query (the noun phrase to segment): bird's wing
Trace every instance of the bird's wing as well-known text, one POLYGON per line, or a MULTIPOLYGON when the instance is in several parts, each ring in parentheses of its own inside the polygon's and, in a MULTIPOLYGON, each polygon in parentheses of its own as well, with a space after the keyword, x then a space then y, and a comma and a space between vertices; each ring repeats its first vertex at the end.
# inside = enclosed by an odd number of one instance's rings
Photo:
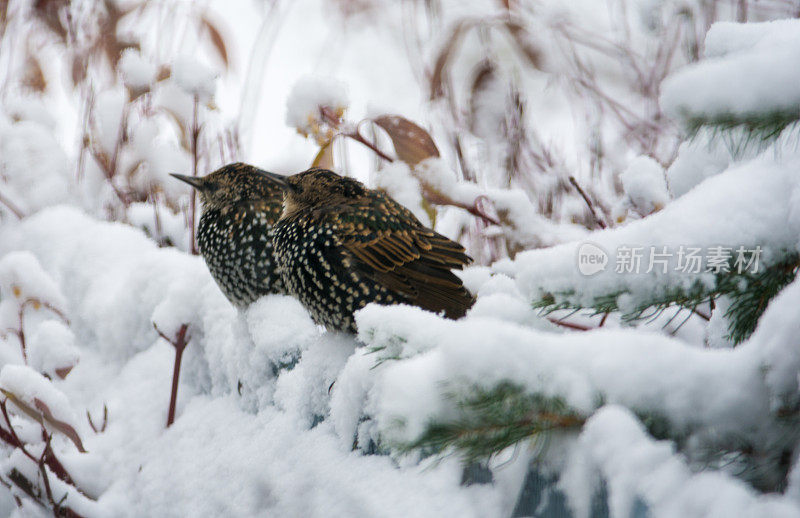
POLYGON ((472 297, 463 286, 461 280, 450 270, 460 269, 471 261, 461 245, 425 227, 406 209, 392 200, 380 195, 369 204, 358 206, 339 214, 337 220, 343 247, 355 260, 359 273, 400 294, 413 303, 435 312, 444 311, 447 315, 455 318, 463 315, 472 303, 472 297))

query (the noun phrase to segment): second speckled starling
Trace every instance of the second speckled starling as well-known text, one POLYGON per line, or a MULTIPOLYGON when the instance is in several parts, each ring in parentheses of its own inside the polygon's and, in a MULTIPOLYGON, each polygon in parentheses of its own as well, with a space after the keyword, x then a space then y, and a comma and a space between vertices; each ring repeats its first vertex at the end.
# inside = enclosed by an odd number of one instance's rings
POLYGON ((368 189, 359 182, 323 169, 312 169, 289 177, 267 173, 285 192, 283 213, 275 228, 274 241, 276 258, 288 293, 297 297, 316 321, 330 329, 355 331, 354 312, 372 302, 386 305, 401 303, 413 305, 454 318, 462 317, 473 303, 473 297, 463 286, 461 280, 450 270, 460 269, 471 261, 460 245, 424 226, 411 212, 382 192, 368 189))
POLYGON ((202 207, 202 213, 198 227, 198 246, 211 273, 221 290, 231 303, 240 308, 245 307, 260 297, 270 293, 285 293, 281 276, 277 273, 273 253, 273 226, 281 215, 283 192, 276 184, 268 179, 259 168, 239 162, 227 165, 203 177, 196 177, 173 174, 174 177, 189 184, 198 190, 202 207))

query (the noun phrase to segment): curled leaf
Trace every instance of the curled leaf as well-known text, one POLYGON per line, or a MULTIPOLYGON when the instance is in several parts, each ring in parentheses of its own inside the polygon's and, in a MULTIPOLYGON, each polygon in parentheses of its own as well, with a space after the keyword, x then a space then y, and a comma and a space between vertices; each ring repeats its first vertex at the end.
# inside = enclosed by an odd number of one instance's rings
POLYGON ((175 111, 167 107, 162 106, 160 109, 171 118, 178 128, 180 133, 180 144, 187 152, 191 152, 190 131, 182 117, 175 111))
POLYGON ((44 23, 50 31, 58 36, 63 42, 67 42, 67 32, 62 21, 62 11, 65 11, 68 7, 69 2, 66 0, 36 0, 32 7, 32 11, 35 17, 44 23))
POLYGON ((437 57, 430 80, 430 99, 433 100, 444 95, 444 76, 448 64, 456 48, 459 44, 465 32, 476 23, 472 21, 463 20, 455 25, 451 32, 446 44, 441 49, 437 57))
POLYGON ((156 81, 160 82, 170 78, 171 74, 171 69, 169 65, 163 65, 159 67, 156 77, 156 81))
POLYGON ((64 435, 72 441, 80 453, 86 453, 80 438, 75 429, 67 423, 59 420, 55 418, 47 405, 38 398, 34 398, 34 404, 35 408, 33 408, 23 401, 13 393, 4 389, 0 389, 1 392, 17 407, 24 413, 40 424, 44 425, 46 423, 51 427, 64 435))
POLYGON ((42 93, 47 89, 47 84, 42 67, 37 57, 33 54, 29 54, 26 61, 24 76, 22 80, 22 85, 36 92, 42 93))
POLYGON ((81 83, 86 79, 88 64, 87 56, 82 53, 74 55, 71 65, 71 78, 73 86, 75 86, 81 83))
POLYGON ((505 22, 505 26, 512 39, 520 51, 530 64, 535 68, 541 70, 543 61, 542 54, 540 50, 531 42, 529 33, 523 25, 517 21, 513 20, 509 20, 505 22))
POLYGON ((313 161, 311 167, 317 167, 327 169, 334 169, 333 143, 333 139, 322 145, 322 146, 313 161))
POLYGON ((208 32, 210 41, 216 50, 219 56, 222 60, 226 68, 230 68, 229 58, 224 39, 217 28, 207 17, 203 16, 200 21, 202 25, 208 32))
POLYGON ((36 409, 40 411, 45 421, 55 429, 59 431, 70 439, 75 445, 79 452, 84 453, 86 452, 82 444, 82 442, 77 432, 72 426, 65 422, 59 420, 54 417, 46 404, 37 398, 34 398, 34 402, 36 409))
POLYGON ((65 379, 71 371, 73 369, 74 365, 69 366, 65 367, 60 367, 55 369, 55 374, 61 379, 65 379))
POLYGON ((490 87, 492 83, 496 78, 496 66, 489 60, 484 60, 476 67, 470 91, 469 108, 469 121, 470 129, 474 134, 477 126, 478 114, 482 96, 490 87))
POLYGON ((395 115, 383 115, 372 121, 385 131, 392 141, 397 157, 411 167, 428 158, 440 156, 439 150, 428 132, 423 128, 403 117, 395 115))

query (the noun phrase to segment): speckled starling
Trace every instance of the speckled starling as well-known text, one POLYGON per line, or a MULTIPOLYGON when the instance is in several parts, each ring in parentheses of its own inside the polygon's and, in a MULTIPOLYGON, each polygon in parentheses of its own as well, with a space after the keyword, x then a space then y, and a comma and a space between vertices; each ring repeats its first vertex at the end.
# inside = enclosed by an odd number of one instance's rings
POLYGON ((267 293, 285 293, 281 276, 277 273, 273 253, 273 226, 281 215, 283 192, 274 182, 269 180, 258 168, 242 163, 234 163, 225 166, 203 177, 195 177, 173 174, 174 177, 189 184, 198 190, 203 212, 198 227, 198 246, 212 275, 223 293, 233 305, 243 308, 267 293))
POLYGON ((415 305, 451 318, 461 318, 473 303, 473 297, 463 286, 461 280, 450 270, 459 269, 471 261, 460 245, 426 227, 408 210, 381 191, 368 189, 361 183, 324 169, 313 169, 288 177, 265 173, 285 191, 282 216, 274 228, 275 256, 288 293, 298 298, 316 322, 330 329, 355 331, 354 312, 372 302, 388 305, 402 303, 415 305))

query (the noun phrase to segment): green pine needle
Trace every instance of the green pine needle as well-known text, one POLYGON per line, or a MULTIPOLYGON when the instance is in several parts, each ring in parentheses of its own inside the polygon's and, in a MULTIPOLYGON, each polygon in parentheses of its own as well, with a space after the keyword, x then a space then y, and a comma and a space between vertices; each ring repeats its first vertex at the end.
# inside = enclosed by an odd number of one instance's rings
MULTIPOLYGON (((735 344, 740 344, 751 335, 769 302, 784 287, 795 279, 800 263, 800 256, 796 253, 789 253, 779 262, 762 269, 757 273, 748 272, 740 274, 735 272, 733 265, 729 265, 731 271, 717 274, 714 286, 710 288, 699 280, 687 288, 677 286, 668 288, 664 291, 654 293, 652 297, 639 303, 635 309, 621 314, 622 321, 629 322, 655 318, 671 306, 693 311, 700 305, 726 295, 732 302, 725 315, 728 321, 728 338, 735 344)), ((625 291, 617 291, 597 297, 588 306, 574 302, 575 292, 570 290, 556 294, 546 294, 540 300, 533 303, 534 307, 542 310, 546 314, 559 310, 590 310, 594 315, 620 311, 617 300, 625 291)))
POLYGON ((527 394, 523 387, 509 382, 504 382, 490 389, 475 386, 467 395, 450 395, 457 400, 458 417, 449 421, 430 423, 418 439, 401 447, 403 451, 420 450, 428 454, 440 454, 446 450, 453 449, 460 453, 468 463, 488 457, 518 442, 535 438, 549 431, 577 428, 583 425, 585 417, 574 411, 560 398, 538 394, 527 394))

